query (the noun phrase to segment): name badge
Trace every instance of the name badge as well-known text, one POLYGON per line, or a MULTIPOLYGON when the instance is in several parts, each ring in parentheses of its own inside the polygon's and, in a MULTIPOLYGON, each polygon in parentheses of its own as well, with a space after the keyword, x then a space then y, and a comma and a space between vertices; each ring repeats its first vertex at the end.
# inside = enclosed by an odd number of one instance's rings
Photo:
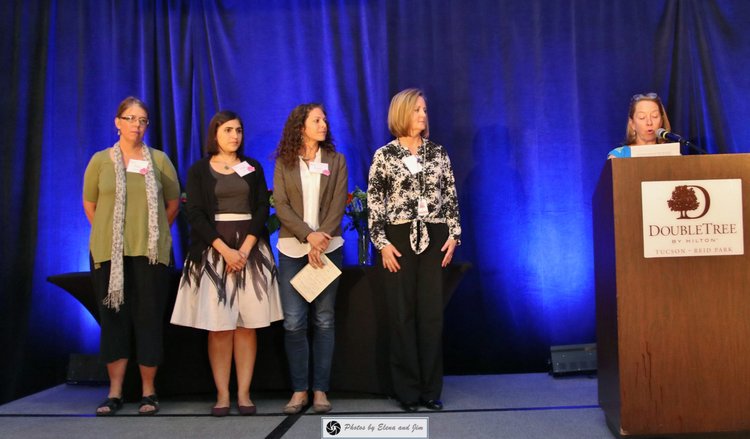
POLYGON ((137 174, 145 175, 148 171, 148 162, 144 160, 130 159, 128 163, 127 172, 134 173, 139 173, 137 174))
POLYGON ((411 174, 416 174, 422 171, 423 167, 418 161, 416 156, 411 155, 402 159, 403 162, 407 167, 411 174))
POLYGON ((330 175, 330 172, 328 167, 328 163, 316 162, 310 162, 308 166, 309 166, 309 171, 312 173, 316 173, 326 175, 330 175))
POLYGON ((424 198, 420 197, 418 201, 418 216, 423 217, 427 216, 429 213, 429 211, 426 200, 424 198))
POLYGON ((245 161, 242 161, 242 162, 238 164, 233 166, 232 169, 241 177, 242 177, 255 171, 255 168, 251 165, 245 161))

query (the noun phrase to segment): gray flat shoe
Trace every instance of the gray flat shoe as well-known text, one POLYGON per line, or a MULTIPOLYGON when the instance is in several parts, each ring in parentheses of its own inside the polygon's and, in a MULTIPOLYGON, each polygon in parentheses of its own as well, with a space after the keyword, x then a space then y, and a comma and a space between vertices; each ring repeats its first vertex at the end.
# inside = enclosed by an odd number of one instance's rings
POLYGON ((284 407, 283 412, 285 414, 290 415, 294 415, 300 413, 308 404, 308 400, 306 399, 301 402, 297 404, 288 404, 284 407))
POLYGON ((317 403, 313 404, 313 410, 315 413, 322 414, 330 412, 332 408, 332 406, 329 401, 329 403, 317 403))

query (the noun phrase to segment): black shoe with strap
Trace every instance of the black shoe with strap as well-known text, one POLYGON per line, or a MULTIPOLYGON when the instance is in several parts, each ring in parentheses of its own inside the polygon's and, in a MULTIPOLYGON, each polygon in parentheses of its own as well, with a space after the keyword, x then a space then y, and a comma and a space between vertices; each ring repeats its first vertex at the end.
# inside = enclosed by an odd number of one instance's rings
POLYGON ((158 398, 156 394, 151 394, 153 395, 143 396, 140 402, 138 415, 152 415, 156 414, 159 410, 159 403, 158 398), (142 410, 140 409, 146 406, 152 406, 152 409, 146 410, 142 410))
POLYGON ((97 407, 96 416, 110 416, 114 415, 117 411, 121 409, 123 405, 123 398, 109 397, 97 407), (108 411, 99 411, 104 408, 108 408, 108 411))

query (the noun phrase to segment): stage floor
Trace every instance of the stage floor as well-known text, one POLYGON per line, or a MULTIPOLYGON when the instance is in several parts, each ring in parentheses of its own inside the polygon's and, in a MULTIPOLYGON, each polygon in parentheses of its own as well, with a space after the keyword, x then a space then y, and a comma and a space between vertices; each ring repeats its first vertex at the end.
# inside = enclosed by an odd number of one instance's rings
MULTIPOLYGON (((338 418, 355 417, 429 417, 429 435, 431 439, 454 438, 522 438, 559 439, 614 438, 606 427, 604 415, 597 403, 597 378, 582 376, 555 378, 547 374, 514 374, 485 376, 446 376, 443 394, 445 409, 439 412, 423 410, 413 414, 403 413, 394 400, 380 396, 331 392, 329 396, 334 408, 326 417, 338 418)), ((258 392, 251 395, 258 408, 258 416, 240 417, 235 408, 228 418, 214 418, 210 416, 213 395, 162 399, 160 412, 154 417, 137 416, 138 402, 126 403, 115 417, 99 418, 93 416, 95 408, 106 396, 106 387, 63 384, 0 406, 0 435, 4 438, 147 438, 321 438, 321 415, 314 414, 310 409, 302 415, 287 416, 280 413, 290 394, 284 393, 258 392)))

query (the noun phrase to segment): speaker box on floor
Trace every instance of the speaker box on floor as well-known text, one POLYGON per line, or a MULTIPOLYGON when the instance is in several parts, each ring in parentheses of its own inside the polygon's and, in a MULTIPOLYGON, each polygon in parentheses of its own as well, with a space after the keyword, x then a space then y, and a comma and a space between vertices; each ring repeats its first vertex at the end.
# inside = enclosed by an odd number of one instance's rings
POLYGON ((108 382, 108 377, 105 364, 100 361, 99 355, 75 354, 70 354, 66 381, 71 384, 92 383, 99 383, 108 382))
POLYGON ((595 342, 588 344, 562 345, 555 346, 551 346, 550 353, 551 372, 553 376, 559 376, 573 374, 584 374, 597 372, 597 351, 595 342))

